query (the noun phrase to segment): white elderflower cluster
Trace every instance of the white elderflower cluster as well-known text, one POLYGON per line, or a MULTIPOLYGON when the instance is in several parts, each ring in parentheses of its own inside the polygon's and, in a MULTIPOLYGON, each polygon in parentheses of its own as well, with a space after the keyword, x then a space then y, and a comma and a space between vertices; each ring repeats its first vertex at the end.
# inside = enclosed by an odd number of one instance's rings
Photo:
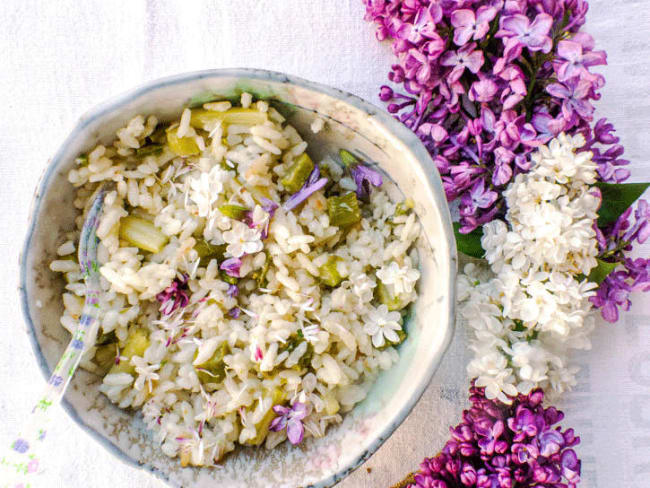
POLYGON ((590 348, 588 336, 594 326, 589 297, 593 295, 596 285, 585 278, 596 264, 597 248, 593 227, 600 204, 600 194, 590 186, 596 181, 596 166, 589 152, 575 153, 584 143, 582 136, 569 137, 563 134, 531 155, 533 166, 530 173, 519 175, 504 193, 508 209, 504 220, 494 220, 484 226, 482 243, 490 269, 468 264, 458 281, 459 315, 472 334, 470 347, 476 355, 468 366, 469 376, 477 378, 476 385, 486 387, 486 396, 510 403, 508 395, 526 394, 536 387, 562 392, 575 384, 575 370, 568 362, 570 350, 590 348))

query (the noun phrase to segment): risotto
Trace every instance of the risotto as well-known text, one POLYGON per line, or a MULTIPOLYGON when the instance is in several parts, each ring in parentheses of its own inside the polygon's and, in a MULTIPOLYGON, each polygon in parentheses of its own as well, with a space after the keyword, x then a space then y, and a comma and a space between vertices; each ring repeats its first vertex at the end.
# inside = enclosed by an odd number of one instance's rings
MULTIPOLYGON (((417 255, 413 245, 421 230, 409 203, 391 200, 381 174, 349 151, 314 163, 300 134, 271 106, 244 93, 236 107, 228 101, 210 102, 197 109, 185 109, 178 121, 162 124, 153 116, 137 116, 116 133, 115 141, 79 157, 68 178, 76 190, 75 206, 80 210, 75 230, 66 235, 50 268, 65 275, 63 326, 73 333, 82 310, 85 288, 74 253, 85 210, 100 187, 107 193, 97 234, 102 289, 100 327, 96 345, 85 355, 81 366, 103 377, 99 390, 118 406, 139 411, 165 455, 179 458, 182 465, 213 465, 238 445, 274 447, 285 440, 297 445, 309 436, 319 437, 364 398, 380 370, 390 368, 399 356, 396 347, 405 339, 404 320, 409 304, 416 299, 417 255)), ((323 121, 311 125, 314 132, 323 130, 323 121)))

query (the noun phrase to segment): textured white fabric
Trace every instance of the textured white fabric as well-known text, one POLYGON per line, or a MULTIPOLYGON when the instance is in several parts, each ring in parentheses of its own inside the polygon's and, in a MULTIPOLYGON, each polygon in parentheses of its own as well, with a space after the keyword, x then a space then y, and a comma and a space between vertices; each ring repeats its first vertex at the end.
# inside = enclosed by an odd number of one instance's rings
MULTIPOLYGON (((0 420, 0 443, 7 444, 43 383, 26 336, 17 298, 18 254, 24 236, 32 191, 47 160, 82 113, 102 100, 150 79, 184 71, 222 67, 257 67, 287 72, 347 90, 379 104, 376 92, 393 60, 388 44, 374 41, 374 27, 364 22, 362 0, 112 0, 60 1, 4 0, 0 4, 0 174, 3 184, 0 194, 0 253, 3 272, 0 288, 0 420)), ((650 440, 650 295, 635 297, 633 309, 616 325, 599 325, 592 350, 578 358, 583 367, 578 388, 562 400, 569 424, 582 435, 583 487, 648 487, 650 440)), ((596 37, 597 46, 608 51, 610 65, 602 70, 608 81, 596 113, 615 122, 633 169, 633 180, 650 179, 650 142, 650 0, 593 0, 586 29, 596 37)), ((372 458, 338 486, 347 488, 387 486, 398 481, 426 455, 433 455, 447 436, 447 427, 459 420, 466 393, 465 365, 468 359, 461 330, 429 388, 408 419, 372 458)), ((63 414, 60 425, 51 435, 52 456, 47 458, 43 487, 160 487, 164 485, 147 474, 118 462, 63 414)), ((650 244, 639 252, 647 256, 650 244)))

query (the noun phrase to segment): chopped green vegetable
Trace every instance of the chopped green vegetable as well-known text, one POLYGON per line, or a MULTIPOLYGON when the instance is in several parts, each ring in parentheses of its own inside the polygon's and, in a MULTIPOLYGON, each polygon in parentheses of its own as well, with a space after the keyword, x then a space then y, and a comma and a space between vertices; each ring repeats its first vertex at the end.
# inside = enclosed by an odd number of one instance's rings
POLYGON ((229 353, 228 343, 224 341, 221 345, 219 345, 211 358, 207 361, 195 367, 199 381, 203 384, 207 384, 212 383, 217 384, 222 382, 226 378, 224 357, 229 353))
POLYGON ((148 141, 154 144, 164 145, 167 141, 167 137, 166 132, 168 125, 166 124, 158 124, 153 132, 147 138, 148 141))
POLYGON ((359 160, 351 153, 344 149, 339 150, 339 155, 343 164, 347 167, 358 164, 359 160))
POLYGON ((150 144, 136 149, 136 154, 138 157, 142 157, 161 154, 163 150, 163 146, 160 144, 150 144))
POLYGON ((255 424, 256 430, 256 436, 246 441, 246 444, 256 446, 260 445, 268 435, 271 423, 276 416, 276 414, 272 407, 276 405, 281 405, 285 399, 285 395, 283 391, 277 388, 272 391, 271 398, 272 396, 272 405, 259 422, 255 424))
POLYGON ((342 280, 342 278, 338 272, 337 267, 338 262, 342 260, 339 256, 331 255, 328 259, 326 263, 319 267, 319 275, 322 282, 327 285, 331 287, 335 287, 339 285, 342 280))
POLYGON ((80 166, 84 166, 88 164, 89 160, 88 161, 88 156, 84 154, 82 154, 75 159, 75 163, 80 166))
POLYGON ((110 374, 121 373, 127 373, 133 375, 135 372, 135 368, 131 363, 130 359, 135 356, 139 356, 142 357, 150 344, 149 336, 147 330, 140 328, 136 328, 131 330, 124 347, 120 353, 120 362, 112 366, 109 372, 110 374))
POLYGON ((395 216, 400 216, 408 214, 410 210, 414 209, 414 203, 412 199, 409 198, 405 200, 404 201, 397 204, 395 212, 395 216))
POLYGON ((216 121, 220 121, 225 124, 259 125, 267 121, 267 114, 264 112, 260 112, 255 109, 236 107, 223 112, 213 111, 201 109, 193 110, 191 117, 191 126, 206 130, 210 126, 216 121))
POLYGON ((129 215, 132 216, 137 217, 142 219, 153 223, 155 218, 155 217, 142 207, 133 207, 129 209, 129 215))
POLYGON ((95 353, 94 360, 95 363, 98 367, 103 375, 107 374, 114 365, 117 352, 117 348, 115 343, 107 343, 109 344, 102 345, 98 347, 95 353))
POLYGON ((99 335, 96 341, 96 345, 105 345, 111 343, 115 343, 117 339, 116 338, 115 333, 116 332, 112 331, 108 333, 103 333, 99 335))
POLYGON ((237 285, 238 281, 238 278, 231 276, 229 276, 224 270, 220 270, 220 277, 222 281, 224 281, 229 284, 236 285, 237 285))
POLYGON ((153 253, 157 253, 161 251, 168 241, 168 237, 159 230, 153 223, 138 217, 132 216, 128 216, 121 219, 119 233, 120 238, 142 249, 153 253))
POLYGON ((299 156, 298 156, 288 170, 286 174, 280 181, 280 182, 289 193, 294 193, 300 190, 309 177, 314 168, 314 164, 310 157, 305 153, 303 153, 299 156))
POLYGON ((295 335, 291 335, 283 345, 279 348, 278 353, 279 354, 285 351, 291 353, 300 343, 304 342, 304 337, 302 332, 303 331, 299 329, 295 335))
MULTIPOLYGON (((309 367, 314 354, 314 349, 312 344, 308 342, 306 351, 305 352, 298 361, 298 363, 291 368, 299 373, 309 367)), ((290 353, 298 347, 301 343, 305 341, 302 330, 298 330, 296 334, 289 337, 287 341, 278 351, 278 354, 286 351, 290 353)))
POLYGON ((269 255, 265 252, 266 256, 265 261, 261 269, 259 269, 252 273, 251 277, 255 280, 259 288, 263 288, 267 285, 266 276, 270 267, 271 260, 269 255))
POLYGON ((326 415, 334 415, 340 410, 340 406, 338 401, 333 394, 327 394, 322 398, 325 404, 324 408, 326 415))
POLYGON ((207 266, 211 259, 222 259, 226 249, 226 245, 221 245, 215 246, 202 239, 198 239, 194 245, 194 249, 197 253, 200 260, 200 266, 207 266))
POLYGON ((193 137, 178 137, 177 130, 178 132, 178 124, 174 124, 166 130, 167 140, 170 150, 179 156, 189 156, 197 154, 201 151, 193 137))
POLYGON ((407 304, 404 299, 392 294, 388 288, 380 280, 375 289, 376 297, 380 302, 386 305, 389 311, 397 311, 403 309, 407 304))
POLYGON ((251 210, 246 207, 240 205, 230 204, 225 204, 227 205, 222 205, 218 207, 219 211, 224 215, 228 217, 236 220, 240 220, 244 218, 245 214, 251 210))
POLYGON ((314 349, 312 344, 308 342, 307 349, 307 350, 298 361, 298 365, 301 369, 305 369, 309 367, 314 354, 314 349))
POLYGON ((333 196, 328 198, 327 201, 328 212, 331 225, 342 227, 354 224, 361 220, 361 214, 355 192, 350 192, 340 196, 333 196))

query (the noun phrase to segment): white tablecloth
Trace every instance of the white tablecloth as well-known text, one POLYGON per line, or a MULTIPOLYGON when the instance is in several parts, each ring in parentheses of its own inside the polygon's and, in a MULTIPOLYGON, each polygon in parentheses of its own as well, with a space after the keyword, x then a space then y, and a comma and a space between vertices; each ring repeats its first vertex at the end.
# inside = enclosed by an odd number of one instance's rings
MULTIPOLYGON (((362 0, 121 0, 52 1, 3 0, 0 6, 0 176, 4 182, 0 195, 0 257, 3 271, 0 286, 0 424, 0 444, 7 445, 44 382, 27 339, 17 297, 18 253, 24 236, 31 197, 42 168, 82 112, 106 98, 150 79, 184 71, 224 67, 256 67, 287 72, 346 90, 379 104, 376 93, 394 59, 388 45, 375 42, 374 27, 364 22, 362 0)), ((579 356, 582 367, 579 386, 562 400, 570 424, 582 435, 583 487, 650 487, 650 295, 635 297, 634 306, 617 325, 598 325, 592 351, 579 356)), ((593 0, 587 28, 597 39, 597 46, 608 51, 610 65, 600 71, 609 79, 596 113, 614 121, 634 170, 633 180, 650 179, 648 157, 650 124, 650 0, 593 0)), ((389 486, 415 468, 422 457, 436 453, 447 436, 447 426, 457 422, 466 399, 467 379, 463 373, 468 356, 460 330, 429 388, 407 420, 371 459, 338 486, 345 488, 389 486)), ((62 413, 60 426, 55 431, 43 487, 163 487, 162 483, 143 472, 119 463, 62 413)), ((647 256, 650 245, 639 251, 647 256)))

